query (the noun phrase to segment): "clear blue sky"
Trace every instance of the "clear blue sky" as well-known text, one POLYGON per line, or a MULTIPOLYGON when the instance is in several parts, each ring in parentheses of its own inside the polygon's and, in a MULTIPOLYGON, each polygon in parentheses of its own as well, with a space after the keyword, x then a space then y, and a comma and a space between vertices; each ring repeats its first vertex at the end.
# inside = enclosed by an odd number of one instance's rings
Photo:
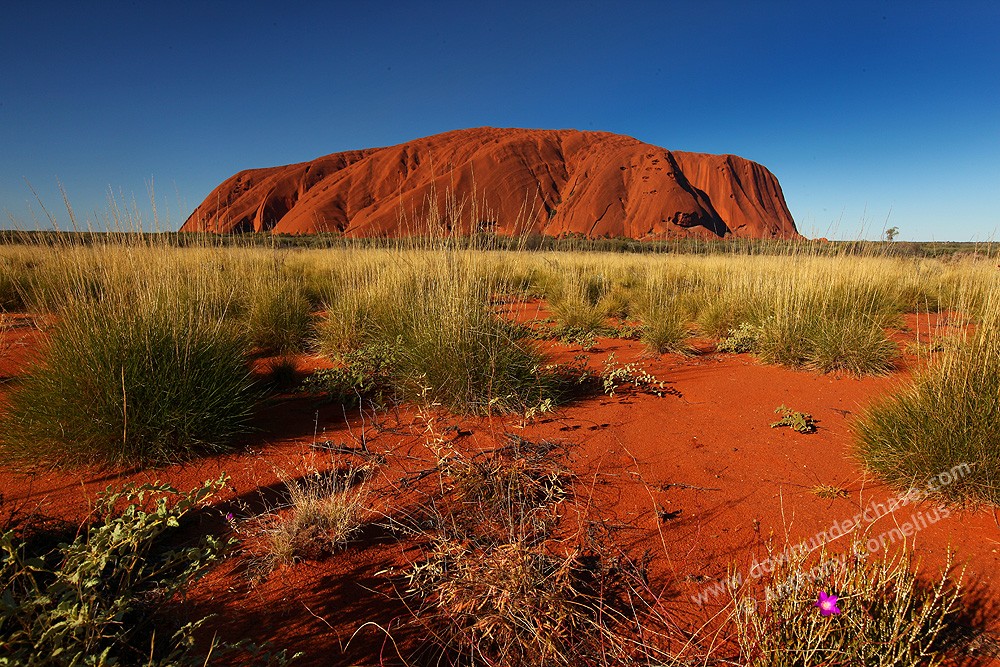
POLYGON ((626 134, 670 149, 737 154, 762 163, 778 176, 799 229, 808 235, 847 238, 878 237, 886 219, 910 240, 986 240, 1000 234, 1000 2, 695 1, 685 2, 502 2, 483 10, 476 2, 96 2, 5 2, 0 23, 0 207, 23 227, 44 216, 24 180, 29 181, 47 207, 65 223, 58 183, 62 184, 78 216, 89 219, 105 209, 109 190, 148 209, 151 181, 163 228, 176 228, 215 185, 240 169, 303 161, 335 151, 393 144, 447 130, 478 126, 594 129, 626 134))

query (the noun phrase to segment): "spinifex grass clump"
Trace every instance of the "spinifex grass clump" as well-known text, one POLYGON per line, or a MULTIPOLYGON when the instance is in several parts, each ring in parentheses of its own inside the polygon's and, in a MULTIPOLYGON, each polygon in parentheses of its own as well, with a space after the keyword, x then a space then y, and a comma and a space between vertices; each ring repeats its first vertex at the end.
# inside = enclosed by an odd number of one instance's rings
POLYGON ((383 330, 391 340, 393 332, 400 343, 398 360, 400 387, 409 396, 423 395, 454 410, 482 413, 495 409, 501 411, 517 411, 538 403, 548 397, 540 369, 542 357, 525 341, 516 339, 510 327, 488 307, 488 287, 449 280, 421 285, 421 302, 413 317, 398 331, 388 322, 383 330))
POLYGON ((893 369, 898 350, 884 332, 898 314, 886 302, 887 294, 863 284, 835 284, 818 287, 798 285, 789 288, 770 301, 761 300, 754 322, 759 328, 753 351, 769 362, 792 366, 802 366, 824 372, 843 370, 859 375, 888 373, 893 369))
POLYGON ((312 331, 312 305, 299 282, 279 275, 270 282, 258 286, 251 295, 246 320, 246 324, 253 346, 268 352, 283 353, 301 351, 312 331))
POLYGON ((322 349, 343 359, 353 349, 377 347, 392 352, 381 356, 391 360, 391 367, 386 369, 392 389, 403 398, 426 401, 460 412, 479 413, 521 411, 554 396, 558 382, 544 370, 541 356, 496 309, 494 301, 498 286, 479 255, 448 249, 397 256, 398 269, 349 276, 336 303, 331 306, 327 322, 320 327, 322 349))
POLYGON ((735 599, 734 623, 740 648, 740 664, 755 667, 802 667, 830 665, 862 665, 874 667, 924 667, 942 664, 955 637, 956 622, 961 610, 959 600, 962 583, 953 581, 945 570, 933 586, 921 583, 912 570, 912 559, 907 555, 877 558, 867 554, 863 543, 855 543, 852 554, 824 554, 814 563, 804 551, 777 564, 765 583, 769 584, 765 602, 748 596, 735 599))
POLYGON ((914 382, 873 405, 857 422, 858 452, 865 464, 891 483, 904 487, 930 488, 945 498, 1000 504, 1000 336, 992 325, 984 323, 980 333, 971 335, 965 343, 946 346, 934 363, 916 377, 914 382))
POLYGON ((573 340, 581 340, 607 330, 608 305, 604 298, 610 287, 609 281, 600 274, 590 274, 580 271, 573 275, 553 277, 547 290, 548 304, 557 322, 556 333, 561 337, 573 340))
POLYGON ((690 347, 686 342, 689 332, 685 315, 676 295, 669 290, 669 286, 654 284, 647 288, 638 310, 641 323, 641 340, 651 351, 661 354, 668 352, 690 352, 690 347))
POLYGON ((247 432, 256 394, 245 358, 247 339, 233 326, 210 318, 162 297, 136 302, 74 300, 62 312, 38 361, 16 387, 0 419, 0 439, 3 454, 16 459, 62 463, 93 463, 126 464, 165 462, 184 458, 195 453, 227 449, 235 435, 247 432))

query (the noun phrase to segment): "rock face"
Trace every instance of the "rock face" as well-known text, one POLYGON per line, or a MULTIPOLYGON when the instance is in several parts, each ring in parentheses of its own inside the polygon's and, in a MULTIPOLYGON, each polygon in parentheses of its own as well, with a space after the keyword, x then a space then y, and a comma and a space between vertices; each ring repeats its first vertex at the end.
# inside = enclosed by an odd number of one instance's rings
POLYGON ((765 167, 740 157, 671 151, 618 134, 595 132, 478 128, 444 133, 391 147, 342 152, 295 165, 242 171, 220 184, 190 216, 180 231, 238 232, 261 231, 297 234, 336 232, 349 236, 394 236, 449 232, 491 231, 502 234, 538 233, 554 236, 575 234, 590 237, 628 237, 645 240, 687 237, 800 238, 776 178, 765 167))

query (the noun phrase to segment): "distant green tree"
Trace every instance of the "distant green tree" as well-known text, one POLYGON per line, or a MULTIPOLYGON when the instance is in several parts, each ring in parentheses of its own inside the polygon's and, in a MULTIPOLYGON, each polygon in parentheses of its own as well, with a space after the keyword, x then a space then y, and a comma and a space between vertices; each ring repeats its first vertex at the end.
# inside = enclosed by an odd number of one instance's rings
POLYGON ((886 241, 891 242, 895 239, 899 232, 899 228, 895 226, 889 228, 884 231, 884 237, 886 241))

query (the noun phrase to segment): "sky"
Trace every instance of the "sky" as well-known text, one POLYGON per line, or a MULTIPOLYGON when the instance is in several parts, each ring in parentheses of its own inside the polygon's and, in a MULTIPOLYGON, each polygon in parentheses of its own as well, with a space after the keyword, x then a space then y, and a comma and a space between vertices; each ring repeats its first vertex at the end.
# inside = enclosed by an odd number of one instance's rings
POLYGON ((899 227, 899 240, 1000 240, 1000 1, 980 1, 654 1, 364 2, 138 2, 35 0, 3 3, 0 42, 0 227, 68 224, 64 193, 80 225, 101 225, 112 205, 134 207, 150 227, 175 230, 216 185, 241 169, 293 163, 344 150, 390 145, 453 129, 481 126, 598 130, 623 134, 673 150, 735 154, 759 162, 776 175, 801 233, 844 239, 878 238, 886 226, 899 227))

